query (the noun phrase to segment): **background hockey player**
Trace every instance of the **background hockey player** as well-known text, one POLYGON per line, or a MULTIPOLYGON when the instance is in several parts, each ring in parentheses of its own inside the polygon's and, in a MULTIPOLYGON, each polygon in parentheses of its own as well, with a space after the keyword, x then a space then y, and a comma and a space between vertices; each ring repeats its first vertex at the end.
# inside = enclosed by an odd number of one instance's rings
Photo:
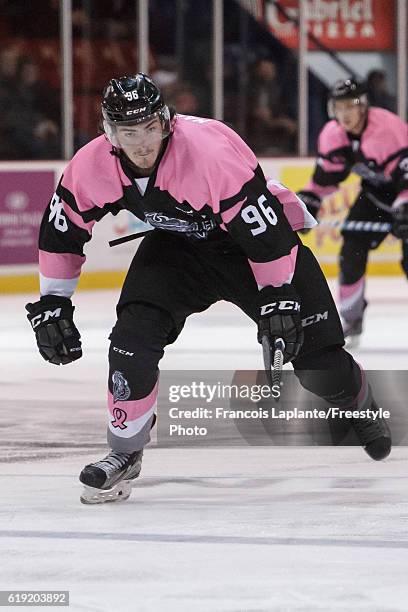
MULTIPOLYGON (((219 121, 171 114, 155 84, 144 74, 110 80, 102 100, 104 134, 84 146, 69 163, 43 218, 39 237, 41 300, 26 306, 42 357, 54 364, 66 364, 82 356, 80 335, 73 322, 72 296, 84 261, 83 247, 91 238, 92 225, 107 214, 126 209, 155 227, 141 243, 130 266, 117 307, 117 320, 110 337, 108 395, 108 442, 111 452, 102 460, 84 467, 79 479, 86 486, 81 500, 88 504, 124 498, 130 494, 131 481, 139 475, 143 450, 154 422, 158 383, 158 365, 166 346, 176 340, 189 314, 200 312, 222 298, 238 306, 258 324, 259 334, 268 334, 271 340, 282 337, 285 343, 284 361, 291 362, 302 385, 336 406, 370 408, 374 400, 358 366, 342 346, 344 341, 339 317, 322 272, 310 250, 302 245, 295 231, 316 224, 298 198, 274 180, 267 182, 254 154, 234 131, 219 121), (302 329, 302 320, 324 311, 328 316, 302 329)), ((390 453, 391 438, 385 421, 361 419, 352 422, 362 445, 373 459, 382 459, 390 453)))
MULTIPOLYGON (((396 115, 382 108, 369 107, 364 86, 352 79, 336 82, 330 94, 328 109, 331 119, 321 131, 318 142, 318 157, 313 177, 299 195, 313 215, 317 216, 323 198, 335 192, 342 181, 353 171, 361 176, 361 189, 347 217, 347 221, 392 222, 394 235, 402 239, 402 265, 404 272, 408 273, 408 125, 396 115)), ((343 242, 340 254, 340 313, 343 319, 344 334, 351 337, 361 335, 363 315, 366 306, 365 293, 365 274, 369 251, 378 247, 386 237, 386 233, 348 230, 342 230, 343 242)))

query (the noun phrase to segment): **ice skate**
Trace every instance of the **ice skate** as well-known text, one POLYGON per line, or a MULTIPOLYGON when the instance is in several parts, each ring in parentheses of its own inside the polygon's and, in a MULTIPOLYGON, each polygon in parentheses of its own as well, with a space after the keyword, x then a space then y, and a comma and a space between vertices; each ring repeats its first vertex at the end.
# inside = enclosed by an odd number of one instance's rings
POLYGON ((132 453, 128 453, 112 451, 103 459, 97 462, 85 466, 80 475, 79 479, 85 486, 80 498, 80 501, 85 504, 98 504, 107 502, 122 501, 126 500, 130 495, 134 480, 139 476, 141 469, 143 450, 132 453))
POLYGON ((343 326, 343 331, 346 343, 346 348, 355 348, 359 346, 363 329, 363 318, 352 321, 343 320, 342 324, 343 326))
MULTIPOLYGON (((376 419, 372 418, 353 418, 352 421, 354 429, 361 444, 369 456, 374 460, 378 461, 384 459, 390 454, 392 443, 390 430, 385 419, 377 417, 376 419)), ((378 408, 374 401, 371 405, 371 410, 377 411, 378 408)))

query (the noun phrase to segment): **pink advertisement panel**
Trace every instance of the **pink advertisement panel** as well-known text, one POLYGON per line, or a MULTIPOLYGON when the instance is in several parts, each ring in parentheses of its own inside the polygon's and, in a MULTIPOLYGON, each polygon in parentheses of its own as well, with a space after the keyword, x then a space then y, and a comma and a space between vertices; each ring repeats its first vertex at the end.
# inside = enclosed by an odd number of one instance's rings
POLYGON ((53 193, 55 186, 55 177, 53 171, 0 171, 0 265, 25 264, 31 264, 38 262, 38 233, 43 213, 53 193))

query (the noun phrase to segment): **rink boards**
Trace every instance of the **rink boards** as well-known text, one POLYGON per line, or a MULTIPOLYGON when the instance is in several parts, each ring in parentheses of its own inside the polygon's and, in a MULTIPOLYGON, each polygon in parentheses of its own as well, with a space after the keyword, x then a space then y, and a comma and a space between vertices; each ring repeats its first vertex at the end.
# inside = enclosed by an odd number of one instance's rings
MULTIPOLYGON (((37 291, 37 250, 38 230, 43 212, 65 166, 65 162, 4 162, 0 163, 0 261, 1 293, 37 291)), ((95 226, 93 239, 85 251, 87 257, 80 283, 81 288, 107 288, 120 286, 138 243, 133 241, 112 248, 107 245, 110 240, 140 231, 144 225, 128 211, 123 211, 115 217, 109 214, 95 226)), ((337 260, 341 239, 338 229, 329 225, 344 218, 359 189, 359 178, 353 174, 343 185, 339 193, 324 200, 321 218, 324 222, 303 240, 313 249, 328 277, 337 274, 337 260)), ((310 158, 265 158, 260 160, 266 176, 276 178, 295 191, 303 187, 312 173, 314 160, 310 158)), ((400 274, 400 243, 389 235, 382 245, 370 254, 369 274, 400 274)))

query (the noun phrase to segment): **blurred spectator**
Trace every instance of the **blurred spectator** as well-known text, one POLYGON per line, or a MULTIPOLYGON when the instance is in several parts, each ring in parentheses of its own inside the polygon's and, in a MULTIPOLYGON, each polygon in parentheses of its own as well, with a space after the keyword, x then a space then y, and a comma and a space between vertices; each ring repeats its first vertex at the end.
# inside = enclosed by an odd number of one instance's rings
POLYGON ((17 66, 20 55, 20 49, 15 45, 4 48, 0 53, 0 158, 7 158, 9 152, 10 146, 8 142, 8 114, 15 100, 17 84, 16 79, 17 66))
POLYGON ((284 153, 291 153, 295 151, 297 128, 297 124, 293 117, 289 116, 290 105, 285 103, 282 83, 278 76, 276 64, 270 59, 261 59, 255 65, 252 78, 249 84, 249 104, 248 113, 249 117, 248 126, 248 140, 250 144, 258 154, 269 155, 284 153))
POLYGON ((91 18, 89 13, 87 9, 89 7, 80 3, 74 3, 72 9, 72 30, 74 38, 86 35, 89 36, 91 31, 91 18))
POLYGON ((43 0, 34 3, 30 0, 0 0, 0 15, 7 25, 8 35, 24 38, 40 38, 58 36, 59 30, 59 16, 60 0, 43 0))
POLYGON ((16 78, 17 67, 21 54, 19 47, 17 44, 4 48, 0 53, 0 83, 7 82, 16 78))
POLYGON ((174 107, 177 113, 185 115, 201 115, 200 110, 200 104, 198 98, 191 87, 191 86, 185 83, 179 83, 174 85, 173 85, 171 90, 167 89, 166 98, 167 101, 170 106, 174 107))
POLYGON ((59 101, 56 93, 51 86, 40 78, 40 69, 38 64, 35 60, 28 58, 21 58, 18 64, 16 73, 17 81, 17 87, 19 99, 28 107, 30 107, 41 116, 46 117, 59 125, 60 117, 59 101))
POLYGON ((14 91, 16 87, 16 80, 17 68, 21 53, 18 45, 12 45, 5 48, 0 52, 0 109, 3 110, 14 96, 14 91))
POLYGON ((3 107, 1 131, 3 140, 1 148, 1 157, 9 159, 51 159, 60 157, 60 136, 58 110, 58 105, 55 95, 49 85, 40 80, 38 65, 33 60, 26 58, 20 58, 13 79, 9 74, 7 84, 3 86, 4 93, 1 97, 1 103, 3 107))
POLYGON ((156 64, 155 69, 151 72, 151 76, 160 89, 165 91, 177 84, 178 77, 178 73, 176 59, 170 56, 161 55, 156 57, 156 64))
POLYGON ((387 85, 387 79, 385 71, 378 69, 376 69, 369 72, 367 76, 367 93, 369 101, 372 106, 381 107, 386 109, 392 112, 396 112, 396 100, 394 96, 389 93, 387 85))
MULTIPOLYGON (((129 40, 134 39, 137 31, 137 3, 126 0, 111 0, 107 2, 94 1, 88 4, 89 8, 89 16, 91 20, 91 24, 92 36, 117 41, 129 40)), ((84 4, 83 0, 79 2, 75 0, 78 4, 78 8, 83 8, 84 4)))

